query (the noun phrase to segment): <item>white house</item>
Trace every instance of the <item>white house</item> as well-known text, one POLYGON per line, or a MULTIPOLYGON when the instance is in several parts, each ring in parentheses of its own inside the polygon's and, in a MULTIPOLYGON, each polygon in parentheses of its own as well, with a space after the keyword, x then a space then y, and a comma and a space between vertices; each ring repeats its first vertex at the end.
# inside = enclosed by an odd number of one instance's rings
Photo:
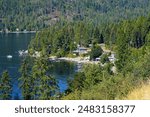
POLYGON ((81 54, 87 54, 88 53, 88 49, 84 47, 78 47, 77 50, 76 50, 72 52, 80 55, 81 54))

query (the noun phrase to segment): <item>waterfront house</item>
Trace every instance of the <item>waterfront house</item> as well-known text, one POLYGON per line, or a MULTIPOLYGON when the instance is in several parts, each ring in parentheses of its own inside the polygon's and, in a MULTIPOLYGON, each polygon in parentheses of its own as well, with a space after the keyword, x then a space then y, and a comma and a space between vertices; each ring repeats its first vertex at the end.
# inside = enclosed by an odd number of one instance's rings
POLYGON ((84 47, 78 47, 77 50, 76 50, 72 52, 79 55, 83 54, 87 54, 88 53, 88 49, 84 47))

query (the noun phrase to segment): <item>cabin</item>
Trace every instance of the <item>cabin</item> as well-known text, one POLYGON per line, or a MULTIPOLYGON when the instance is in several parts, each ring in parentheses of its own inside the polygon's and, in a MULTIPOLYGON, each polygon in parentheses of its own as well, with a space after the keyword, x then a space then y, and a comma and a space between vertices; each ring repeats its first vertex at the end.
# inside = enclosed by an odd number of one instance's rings
POLYGON ((88 49, 84 47, 78 47, 77 50, 76 50, 72 52, 79 55, 83 54, 87 54, 88 53, 88 49))

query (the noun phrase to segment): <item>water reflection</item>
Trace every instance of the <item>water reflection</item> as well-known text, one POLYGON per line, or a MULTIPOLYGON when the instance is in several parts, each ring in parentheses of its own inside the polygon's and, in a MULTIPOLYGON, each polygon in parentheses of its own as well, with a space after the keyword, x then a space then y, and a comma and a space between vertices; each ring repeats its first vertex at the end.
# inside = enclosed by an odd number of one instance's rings
MULTIPOLYGON (((8 70, 11 78, 12 78, 13 88, 13 99, 21 99, 21 91, 19 87, 18 80, 19 76, 20 78, 20 74, 18 71, 18 70, 20 66, 20 62, 21 64, 22 59, 23 58, 19 57, 18 52, 20 50, 26 50, 30 41, 34 36, 34 34, 1 34, 0 32, 0 75, 4 70, 8 70), (11 55, 14 57, 11 59, 7 59, 7 55, 11 55)), ((75 73, 75 72, 77 69, 76 63, 67 62, 65 61, 60 61, 58 62, 49 62, 51 67, 50 68, 50 73, 57 79, 60 90, 62 92, 66 90, 68 86, 67 80, 68 78, 72 78, 75 73)))
POLYGON ((60 92, 63 92, 67 89, 68 85, 68 78, 72 78, 74 76, 76 68, 76 63, 68 62, 64 61, 61 61, 57 62, 50 62, 50 73, 57 79, 60 90, 60 92))

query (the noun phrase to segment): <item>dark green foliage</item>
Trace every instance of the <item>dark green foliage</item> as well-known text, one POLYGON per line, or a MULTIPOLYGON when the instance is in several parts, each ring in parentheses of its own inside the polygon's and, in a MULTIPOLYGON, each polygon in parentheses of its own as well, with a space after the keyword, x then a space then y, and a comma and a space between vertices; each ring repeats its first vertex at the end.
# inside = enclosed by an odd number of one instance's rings
MULTIPOLYGON (((30 45, 29 50, 32 51, 34 50, 39 51, 44 51, 45 55, 49 55, 50 54, 55 55, 59 57, 66 56, 67 54, 71 54, 73 50, 75 50, 78 44, 85 47, 89 47, 89 43, 94 45, 97 43, 101 43, 105 42, 106 46, 111 50, 116 51, 116 47, 117 47, 117 51, 121 51, 118 54, 118 58, 122 53, 127 55, 131 52, 129 52, 130 50, 129 49, 133 47, 135 48, 139 48, 146 44, 147 40, 148 40, 147 36, 149 32, 150 23, 148 19, 150 18, 146 18, 142 17, 135 20, 121 21, 123 22, 105 24, 105 25, 93 27, 96 25, 94 23, 88 22, 80 22, 68 23, 58 24, 50 28, 45 29, 40 32, 37 33, 35 39, 33 39, 30 45), (125 53, 128 51, 129 53, 125 53)), ((122 59, 122 61, 126 60, 126 56, 121 56, 125 59, 122 59)), ((95 47, 97 46, 93 46, 93 50, 97 48, 95 47)), ((96 52, 95 55, 99 51, 94 51, 96 52)), ((118 69, 121 69, 121 65, 120 68, 118 69)), ((123 62, 122 67, 124 63, 123 62)))
POLYGON ((59 57, 60 57, 64 56, 68 54, 75 49, 74 39, 73 35, 74 37, 73 27, 70 27, 70 25, 60 26, 59 24, 58 26, 56 25, 55 27, 48 29, 46 29, 38 33, 37 33, 35 38, 31 43, 29 47, 30 54, 31 53, 33 53, 33 51, 38 51, 42 52, 44 56, 49 56, 50 54, 55 55, 59 57), (58 27, 59 26, 61 27, 58 27))
POLYGON ((136 64, 134 64, 134 69, 132 69, 133 73, 134 73, 135 77, 140 77, 145 79, 143 80, 145 80, 149 79, 150 75, 150 53, 149 52, 143 56, 141 54, 142 58, 140 58, 139 62, 136 64))
MULTIPOLYGON (((94 99, 102 99, 100 100, 109 99, 113 100, 116 99, 120 99, 125 98, 132 89, 139 85, 142 82, 149 82, 150 74, 150 40, 150 32, 149 28, 150 26, 150 22, 149 18, 143 18, 143 17, 135 20, 129 21, 123 21, 117 24, 114 24, 106 25, 106 27, 103 27, 102 32, 104 36, 105 42, 106 43, 108 48, 112 49, 116 52, 117 56, 117 60, 114 65, 110 63, 105 64, 101 69, 98 65, 96 66, 91 65, 84 67, 83 72, 85 76, 84 85, 80 91, 80 89, 72 91, 61 99, 85 99, 89 100, 94 99), (118 71, 113 73, 112 69, 113 65, 115 67, 116 66, 118 69, 118 71)), ((105 63, 106 60, 108 60, 106 55, 105 55, 103 56, 102 57, 102 63, 105 63)), ((96 45, 96 41, 94 41, 93 45, 96 45)))
POLYGON ((2 75, 2 77, 0 77, 0 99, 4 100, 8 100, 12 99, 12 88, 11 77, 10 79, 8 71, 4 71, 2 75))
POLYGON ((86 24, 82 22, 77 22, 79 23, 74 23, 64 24, 63 26, 59 25, 59 24, 52 27, 48 29, 45 29, 38 33, 36 35, 35 40, 34 38, 30 44, 29 49, 30 53, 33 53, 33 51, 42 51, 44 50, 45 55, 49 56, 50 54, 58 57, 62 57, 72 53, 77 47, 78 43, 79 45, 87 47, 91 43, 93 35, 91 32, 93 24, 86 24))
POLYGON ((45 56, 43 55, 39 58, 34 59, 36 58, 27 57, 22 63, 22 65, 20 69, 21 74, 21 78, 19 79, 20 83, 20 86, 22 90, 23 99, 27 100, 31 100, 31 99, 35 100, 39 99, 43 100, 54 99, 54 97, 58 92, 58 88, 56 79, 49 74, 49 69, 48 58, 45 56))
POLYGON ((97 45, 93 45, 90 53, 90 60, 95 60, 96 58, 101 56, 103 52, 102 48, 98 45, 96 44, 97 45))
POLYGON ((0 3, 0 21, 2 18, 2 22, 0 26, 0 29, 4 28, 8 28, 10 30, 16 30, 17 27, 21 30, 27 29, 28 30, 35 30, 44 28, 52 25, 56 23, 61 22, 68 21, 66 22, 77 21, 82 21, 80 20, 86 21, 84 22, 90 21, 96 24, 102 24, 110 22, 117 22, 123 19, 133 19, 139 16, 144 16, 148 14, 150 9, 150 1, 146 0, 125 0, 121 1, 117 0, 114 0, 110 2, 110 0, 92 0, 94 1, 88 0, 41 0, 12 0, 1 0, 0 3))
POLYGON ((146 36, 145 43, 146 41, 145 45, 149 47, 150 47, 150 30, 146 36))
POLYGON ((113 65, 114 67, 113 63, 109 63, 111 62, 107 63, 104 65, 104 69, 106 72, 107 73, 111 75, 115 74, 114 73, 112 70, 113 65))
POLYGON ((101 82, 102 82, 103 78, 102 77, 102 67, 101 67, 98 65, 85 65, 83 69, 83 72, 78 72, 80 73, 75 74, 74 79, 70 81, 69 86, 69 90, 67 91, 72 92, 73 92, 77 90, 78 91, 82 91, 84 89, 89 89, 93 86, 101 82))
POLYGON ((41 82, 39 88, 40 86, 40 94, 39 99, 44 100, 54 99, 52 98, 57 94, 55 93, 59 93, 57 92, 58 88, 57 83, 55 78, 49 75, 44 75, 46 76, 41 76, 41 82))
POLYGON ((86 77, 84 84, 84 88, 86 88, 87 89, 92 87, 92 86, 102 82, 103 79, 102 68, 100 65, 89 65, 91 64, 87 65, 83 68, 84 73, 86 77))
POLYGON ((95 27, 94 30, 93 35, 93 39, 98 43, 104 43, 104 38, 102 33, 101 35, 100 28, 99 27, 95 27))
MULTIPOLYGON (((142 82, 149 82, 150 73, 149 56, 150 49, 147 45, 146 48, 141 49, 136 50, 136 51, 138 54, 138 59, 135 63, 135 60, 131 60, 134 61, 134 66, 130 72, 126 72, 126 74, 125 76, 122 72, 115 74, 111 74, 107 68, 106 69, 107 65, 103 68, 105 69, 99 69, 101 71, 98 71, 98 67, 99 66, 94 66, 95 69, 94 69, 90 66, 86 66, 84 69, 84 73, 86 77, 84 81, 84 85, 88 80, 90 82, 82 88, 82 91, 80 90, 79 89, 72 92, 71 92, 62 98, 63 99, 71 99, 78 100, 82 99, 87 100, 109 100, 120 99, 125 98, 128 94, 128 93, 132 91, 132 89, 139 85, 142 82), (102 80, 99 82, 97 82, 93 83, 93 80, 98 78, 102 80), (144 54, 144 56, 145 57, 140 57, 143 56, 142 54, 144 54), (144 49, 145 52, 143 53, 143 49, 144 49)), ((108 64, 109 69, 111 65, 112 64, 108 64)), ((134 50, 131 54, 135 54, 134 50)))
POLYGON ((20 87, 22 90, 23 99, 27 100, 31 100, 32 98, 33 83, 34 82, 31 76, 32 75, 31 70, 31 66, 32 68, 31 64, 32 66, 33 61, 31 57, 28 57, 24 59, 21 66, 20 70, 21 76, 19 79, 20 83, 20 87))
POLYGON ((96 41, 98 43, 103 43, 103 38, 101 34, 100 35, 100 31, 98 27, 96 27, 94 31, 93 37, 96 41))
MULTIPOLYGON (((81 91, 80 89, 72 91, 61 99, 75 99, 94 100, 109 100, 120 99, 125 98, 132 89, 140 84, 140 82, 145 82, 149 81, 150 74, 149 73, 149 52, 149 48, 144 55, 145 57, 141 59, 135 63, 135 66, 133 67, 133 71, 128 72, 127 71, 125 77, 123 73, 113 74, 109 73, 110 67, 111 69, 111 64, 106 65, 104 68, 105 69, 99 69, 101 71, 98 71, 98 67, 99 66, 94 66, 93 68, 90 66, 86 66, 84 69, 84 73, 86 77, 85 76, 84 85, 88 80, 89 84, 83 86, 81 91), (93 83, 93 80, 98 78, 100 82, 97 82, 93 83), (141 62, 140 60, 141 60, 143 61, 141 62), (147 66, 146 64, 147 62, 147 66), (101 78, 101 82, 100 80, 101 78), (96 69, 93 69, 94 68, 96 69), (97 71, 99 72, 96 72, 97 71)), ((140 51, 142 50, 137 50, 140 51)), ((141 53, 139 56, 140 57, 141 53)))
POLYGON ((72 91, 79 90, 83 90, 81 89, 84 88, 84 82, 86 78, 84 73, 82 72, 78 72, 80 73, 75 74, 74 78, 71 82, 70 80, 69 89, 72 91))
POLYGON ((58 89, 56 79, 49 75, 48 70, 49 70, 48 59, 47 59, 44 57, 43 57, 41 58, 36 59, 32 68, 32 77, 34 81, 33 84, 33 90, 32 95, 34 100, 41 99, 41 100, 45 100, 52 99, 52 98, 56 93, 58 89))
POLYGON ((50 45, 48 49, 51 53, 45 53, 44 55, 53 54, 59 57, 66 56, 76 49, 77 44, 87 47, 92 43, 92 47, 91 49, 90 56, 91 60, 96 60, 94 59, 102 55, 103 51, 99 45, 97 44, 99 39, 102 38, 109 49, 114 51, 117 56, 117 61, 116 59, 115 65, 109 63, 108 56, 104 54, 101 58, 102 63, 107 63, 103 67, 96 65, 90 65, 84 68, 82 72, 77 74, 70 84, 66 94, 72 98, 70 99, 113 99, 122 97, 128 94, 128 92, 132 89, 132 85, 136 86, 141 80, 146 82, 149 77, 149 59, 148 59, 150 47, 149 44, 149 32, 150 22, 149 18, 142 18, 144 17, 133 20, 123 21, 122 22, 107 24, 100 27, 94 27, 94 24, 81 22, 76 23, 71 23, 60 25, 56 25, 50 29, 46 29, 38 33, 36 37, 33 41, 30 48, 31 50, 40 51, 47 50, 43 48, 47 48, 49 44, 50 45), (113 72, 112 70, 112 66, 117 67, 117 71, 113 72), (95 93, 99 91, 101 93, 95 93))
POLYGON ((100 61, 102 64, 110 62, 107 54, 103 54, 101 57, 100 61))
MULTIPOLYGON (((132 87, 136 85, 136 82, 138 82, 138 78, 137 80, 134 80, 132 75, 128 75, 125 77, 121 74, 115 75, 107 74, 107 71, 100 69, 96 69, 95 73, 94 71, 95 69, 91 67, 87 66, 86 67, 86 72, 83 73, 86 75, 84 82, 84 85, 86 82, 86 84, 83 88, 82 86, 82 90, 80 89, 74 89, 74 91, 69 93, 61 99, 67 99, 88 100, 107 100, 122 99, 120 98, 125 97, 132 88, 132 87), (94 83, 92 82, 96 79, 99 79, 99 81, 94 83), (87 85, 87 81, 89 82, 87 85), (101 78, 101 82, 100 80, 101 78), (92 69, 94 70, 91 70, 92 69)), ((97 68, 98 68, 98 66, 94 66, 97 68)))
POLYGON ((120 36, 119 34, 118 37, 117 42, 118 40, 117 45, 117 59, 118 59, 116 63, 117 67, 119 71, 123 71, 124 69, 127 65, 129 61, 129 59, 128 59, 130 55, 130 49, 128 39, 126 36, 126 34, 121 28, 119 32, 120 36))

